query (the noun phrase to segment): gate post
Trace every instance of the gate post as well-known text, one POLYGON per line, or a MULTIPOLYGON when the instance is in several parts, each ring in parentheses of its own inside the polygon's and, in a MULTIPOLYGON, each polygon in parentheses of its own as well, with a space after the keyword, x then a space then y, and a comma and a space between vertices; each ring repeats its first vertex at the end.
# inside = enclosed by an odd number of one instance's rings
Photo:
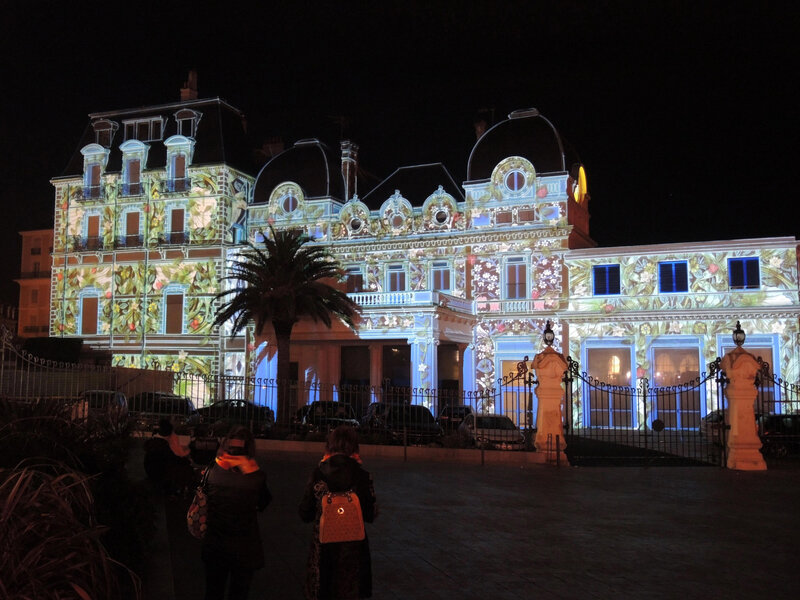
POLYGON ((728 399, 729 412, 730 434, 727 439, 727 468, 741 470, 767 470, 766 464, 760 451, 761 442, 758 436, 754 412, 754 408, 757 392, 754 382, 760 366, 756 358, 740 346, 744 339, 744 334, 737 320, 737 327, 734 331, 734 337, 737 347, 722 358, 720 365, 730 382, 725 386, 725 394, 728 399))
POLYGON ((552 441, 558 438, 563 440, 553 451, 558 454, 555 458, 557 462, 564 459, 566 465, 567 458, 565 453, 566 443, 564 439, 564 417, 562 408, 564 397, 564 391, 562 384, 567 365, 566 359, 552 348, 552 331, 548 320, 545 331, 545 341, 547 345, 544 351, 535 356, 532 365, 537 374, 536 394, 538 399, 537 424, 537 430, 534 442, 536 450, 543 453, 548 451, 548 435, 552 441))

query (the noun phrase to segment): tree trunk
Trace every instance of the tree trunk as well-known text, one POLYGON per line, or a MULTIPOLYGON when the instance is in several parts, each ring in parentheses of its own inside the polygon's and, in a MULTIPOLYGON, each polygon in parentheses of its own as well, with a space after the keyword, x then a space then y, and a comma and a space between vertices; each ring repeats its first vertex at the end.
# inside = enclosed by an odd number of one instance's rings
POLYGON ((277 411, 276 420, 279 425, 286 427, 290 425, 292 416, 296 408, 296 390, 297 382, 291 380, 290 371, 290 340, 293 323, 273 323, 277 347, 277 411))

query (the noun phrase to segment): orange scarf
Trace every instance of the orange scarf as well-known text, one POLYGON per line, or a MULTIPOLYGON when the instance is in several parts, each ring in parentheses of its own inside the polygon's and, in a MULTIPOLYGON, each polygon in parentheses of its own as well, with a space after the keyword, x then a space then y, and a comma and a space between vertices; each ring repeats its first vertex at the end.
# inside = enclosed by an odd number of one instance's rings
MULTIPOLYGON (((322 458, 321 462, 325 462, 333 456, 340 455, 344 455, 341 453, 326 453, 322 458)), ((360 464, 363 464, 360 456, 358 453, 354 453, 348 456, 354 459, 360 464)))
POLYGON ((216 457, 216 464, 227 470, 235 469, 242 473, 247 474, 257 471, 259 468, 256 461, 246 456, 231 455, 227 453, 222 453, 220 456, 216 457))

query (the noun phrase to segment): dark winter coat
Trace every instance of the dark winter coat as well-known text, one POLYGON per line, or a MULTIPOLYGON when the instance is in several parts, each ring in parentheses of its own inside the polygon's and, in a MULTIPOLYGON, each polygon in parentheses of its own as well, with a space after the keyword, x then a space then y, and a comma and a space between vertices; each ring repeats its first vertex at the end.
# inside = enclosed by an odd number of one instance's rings
POLYGON ((352 490, 357 494, 361 505, 364 522, 371 523, 377 514, 376 500, 371 475, 353 458, 342 455, 335 455, 320 463, 314 470, 306 487, 304 495, 299 507, 299 513, 304 522, 314 522, 312 541, 309 556, 305 593, 308 600, 369 598, 372 594, 371 560, 368 539, 352 542, 319 544, 319 524, 321 513, 321 498, 330 491, 337 492, 352 490))
POLYGON ((257 569, 264 565, 264 556, 257 518, 257 511, 262 511, 272 499, 263 470, 257 470, 246 474, 234 469, 226 469, 215 463, 211 468, 206 485, 208 501, 208 528, 202 543, 202 559, 207 562, 234 564, 244 568, 257 569))

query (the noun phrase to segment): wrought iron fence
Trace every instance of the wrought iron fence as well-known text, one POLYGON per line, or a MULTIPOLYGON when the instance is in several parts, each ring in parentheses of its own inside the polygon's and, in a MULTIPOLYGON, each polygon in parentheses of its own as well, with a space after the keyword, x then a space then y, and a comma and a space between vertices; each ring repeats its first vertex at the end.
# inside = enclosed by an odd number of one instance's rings
POLYGON ((647 378, 639 378, 637 386, 609 385, 580 371, 578 363, 569 358, 564 380, 567 388, 566 451, 572 464, 654 464, 725 465, 725 426, 723 388, 726 381, 718 359, 709 364, 708 371, 693 381, 681 385, 665 387, 651 387, 647 378))
POLYGON ((760 361, 761 367, 756 380, 756 384, 758 392, 755 407, 756 422, 762 445, 762 452, 768 462, 800 459, 800 387, 775 376, 772 372, 768 363, 760 361))

